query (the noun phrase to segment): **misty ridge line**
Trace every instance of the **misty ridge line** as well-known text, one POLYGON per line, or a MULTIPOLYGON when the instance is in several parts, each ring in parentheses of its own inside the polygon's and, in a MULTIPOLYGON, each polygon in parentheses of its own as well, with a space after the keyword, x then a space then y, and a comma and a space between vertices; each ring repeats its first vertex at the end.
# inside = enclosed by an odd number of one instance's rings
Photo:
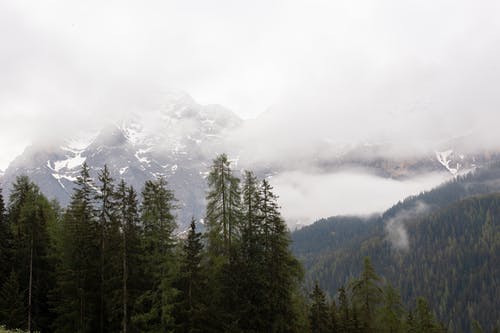
MULTIPOLYGON (((49 157, 50 161, 40 161, 43 165, 48 164, 53 177, 75 177, 59 172, 69 168, 76 162, 104 148, 129 147, 133 150, 131 158, 147 165, 156 160, 164 160, 163 154, 185 154, 189 158, 193 152, 184 148, 186 142, 196 143, 195 155, 207 161, 215 152, 226 151, 232 156, 239 169, 252 169, 267 177, 271 177, 282 200, 285 215, 292 225, 310 223, 320 218, 337 214, 368 214, 382 211, 403 197, 431 188, 449 179, 449 175, 437 161, 433 153, 422 159, 414 157, 410 159, 383 159, 389 146, 376 144, 365 145, 345 144, 337 151, 338 146, 331 141, 323 141, 312 151, 295 146, 293 155, 274 146, 276 140, 267 138, 273 145, 266 144, 266 150, 259 149, 265 138, 254 141, 248 137, 244 141, 232 140, 236 135, 253 128, 252 133, 258 133, 258 120, 243 120, 231 111, 219 106, 201 105, 186 93, 177 92, 161 96, 146 113, 138 111, 123 115, 103 125, 87 129, 80 127, 84 135, 74 134, 66 136, 56 135, 45 138, 30 148, 35 154, 37 149, 48 151, 62 147, 64 151, 60 157, 49 157), (368 194, 384 187, 384 193, 375 199, 368 194), (367 204, 361 207, 355 203, 361 194, 367 204), (206 139, 199 136, 200 129, 206 127, 206 139), (215 132, 211 128, 212 124, 219 124, 215 132), (420 169, 423 162, 424 168, 420 169)), ((22 165, 31 152, 13 164, 11 169, 22 165)), ((171 161, 162 164, 174 168, 178 163, 171 161)), ((128 164, 123 164, 119 169, 127 172, 128 164)), ((98 164, 110 162, 104 158, 98 164)))

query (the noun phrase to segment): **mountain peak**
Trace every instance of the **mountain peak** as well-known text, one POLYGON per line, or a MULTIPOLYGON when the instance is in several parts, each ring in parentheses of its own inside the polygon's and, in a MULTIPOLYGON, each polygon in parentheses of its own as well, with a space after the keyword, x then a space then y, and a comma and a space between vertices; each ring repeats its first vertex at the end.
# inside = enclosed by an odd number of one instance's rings
POLYGON ((210 161, 219 149, 225 142, 225 131, 240 125, 242 120, 230 110, 218 105, 210 105, 206 106, 199 104, 189 95, 181 92, 171 92, 162 97, 162 102, 142 112, 135 112, 124 114, 122 120, 106 123, 96 130, 83 128, 65 137, 59 138, 46 147, 40 143, 29 147, 15 162, 11 164, 2 180, 2 184, 11 185, 19 174, 25 174, 38 184, 43 192, 50 198, 57 198, 62 205, 68 204, 77 175, 83 162, 89 165, 91 173, 94 177, 104 165, 108 165, 113 177, 116 181, 123 179, 140 192, 145 181, 165 176, 176 195, 181 209, 178 213, 180 227, 189 222, 191 216, 202 217, 204 210, 205 175, 210 161))

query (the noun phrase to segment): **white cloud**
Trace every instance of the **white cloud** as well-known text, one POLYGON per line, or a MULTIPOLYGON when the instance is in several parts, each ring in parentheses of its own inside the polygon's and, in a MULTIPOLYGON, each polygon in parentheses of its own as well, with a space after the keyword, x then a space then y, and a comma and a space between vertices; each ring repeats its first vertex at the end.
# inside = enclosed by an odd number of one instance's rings
POLYGON ((279 196, 279 201, 283 209, 286 220, 292 225, 297 223, 304 224, 309 224, 320 218, 337 215, 347 215, 380 213, 389 208, 400 200, 410 195, 414 195, 431 188, 449 179, 449 175, 441 173, 423 175, 409 180, 396 180, 384 178, 369 174, 361 171, 341 172, 329 174, 319 174, 295 171, 284 173, 272 178, 271 182, 279 196))

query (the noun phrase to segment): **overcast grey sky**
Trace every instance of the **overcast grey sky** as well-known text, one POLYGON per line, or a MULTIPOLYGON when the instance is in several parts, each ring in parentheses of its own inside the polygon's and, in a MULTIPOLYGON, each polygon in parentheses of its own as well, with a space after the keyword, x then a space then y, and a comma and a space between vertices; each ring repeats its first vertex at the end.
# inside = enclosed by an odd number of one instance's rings
MULTIPOLYGON (((305 150, 309 138, 319 136, 333 141, 350 140, 393 139, 415 142, 434 140, 467 132, 479 133, 474 143, 482 146, 499 140, 497 128, 500 100, 500 1, 426 0, 365 0, 241 1, 227 0, 205 1, 0 1, 0 169, 5 169, 10 160, 37 136, 107 116, 114 116, 131 108, 139 108, 150 95, 170 89, 185 90, 201 103, 215 103, 224 105, 246 118, 257 116, 271 107, 285 118, 278 117, 284 146, 289 145, 291 134, 301 130, 305 150)), ((277 123, 269 123, 262 132, 275 130, 277 123)), ((253 139, 245 134, 242 138, 253 139)))

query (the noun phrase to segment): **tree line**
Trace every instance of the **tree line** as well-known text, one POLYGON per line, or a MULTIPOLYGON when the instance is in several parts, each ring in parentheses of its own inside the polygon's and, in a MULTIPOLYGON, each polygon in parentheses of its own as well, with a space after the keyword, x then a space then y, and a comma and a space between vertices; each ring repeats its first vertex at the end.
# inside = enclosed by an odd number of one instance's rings
POLYGON ((417 298, 415 306, 406 310, 398 290, 393 287, 377 275, 369 257, 364 259, 362 270, 359 277, 353 279, 345 286, 340 287, 336 296, 328 301, 324 292, 316 282, 310 296, 310 305, 309 318, 311 331, 315 333, 329 333, 333 332, 346 333, 378 332, 401 333, 439 333, 448 331, 437 319, 424 298, 417 298))
MULTIPOLYGON (((70 204, 64 208, 46 198, 27 176, 17 177, 6 206, 0 194, 0 324, 33 332, 249 332, 375 332, 429 332, 408 325, 402 314, 396 291, 380 289, 379 280, 369 262, 365 262, 366 273, 339 292, 337 301, 327 301, 317 285, 310 297, 304 289, 302 265, 291 253, 289 232, 281 215, 277 197, 267 179, 259 180, 252 171, 245 171, 240 179, 233 171, 226 155, 222 154, 213 160, 207 179, 206 214, 201 224, 192 219, 188 230, 179 233, 175 215, 177 202, 164 177, 147 181, 140 193, 123 181, 115 182, 106 166, 98 172, 96 179, 90 176, 90 168, 84 163, 76 181, 70 204)), ((431 314, 422 302, 415 313, 415 325, 419 325, 422 316, 431 314)), ((430 326, 441 329, 433 318, 429 317, 430 326)))
MULTIPOLYGON (((368 255, 376 270, 388 281, 399 289, 404 304, 408 307, 420 296, 424 297, 439 320, 445 323, 448 330, 457 333, 477 331, 480 326, 487 332, 497 332, 500 327, 500 290, 499 286, 500 268, 500 194, 488 194, 470 197, 404 221, 409 243, 407 249, 395 248, 392 242, 388 239, 384 221, 380 216, 367 219, 352 217, 334 217, 317 222, 292 234, 294 251, 304 264, 306 272, 306 285, 313 287, 316 280, 323 287, 327 295, 335 295, 340 287, 346 284, 347 277, 359 275, 361 271, 359 263, 368 255)), ((432 199, 448 195, 458 182, 454 181, 451 188, 447 186, 432 192, 432 199)), ((472 183, 463 184, 472 187, 481 182, 474 178, 472 183)), ((429 199, 426 193, 417 197, 425 202, 429 199)), ((402 210, 391 209, 393 217, 402 210)), ((449 200, 441 197, 442 202, 449 200)))

